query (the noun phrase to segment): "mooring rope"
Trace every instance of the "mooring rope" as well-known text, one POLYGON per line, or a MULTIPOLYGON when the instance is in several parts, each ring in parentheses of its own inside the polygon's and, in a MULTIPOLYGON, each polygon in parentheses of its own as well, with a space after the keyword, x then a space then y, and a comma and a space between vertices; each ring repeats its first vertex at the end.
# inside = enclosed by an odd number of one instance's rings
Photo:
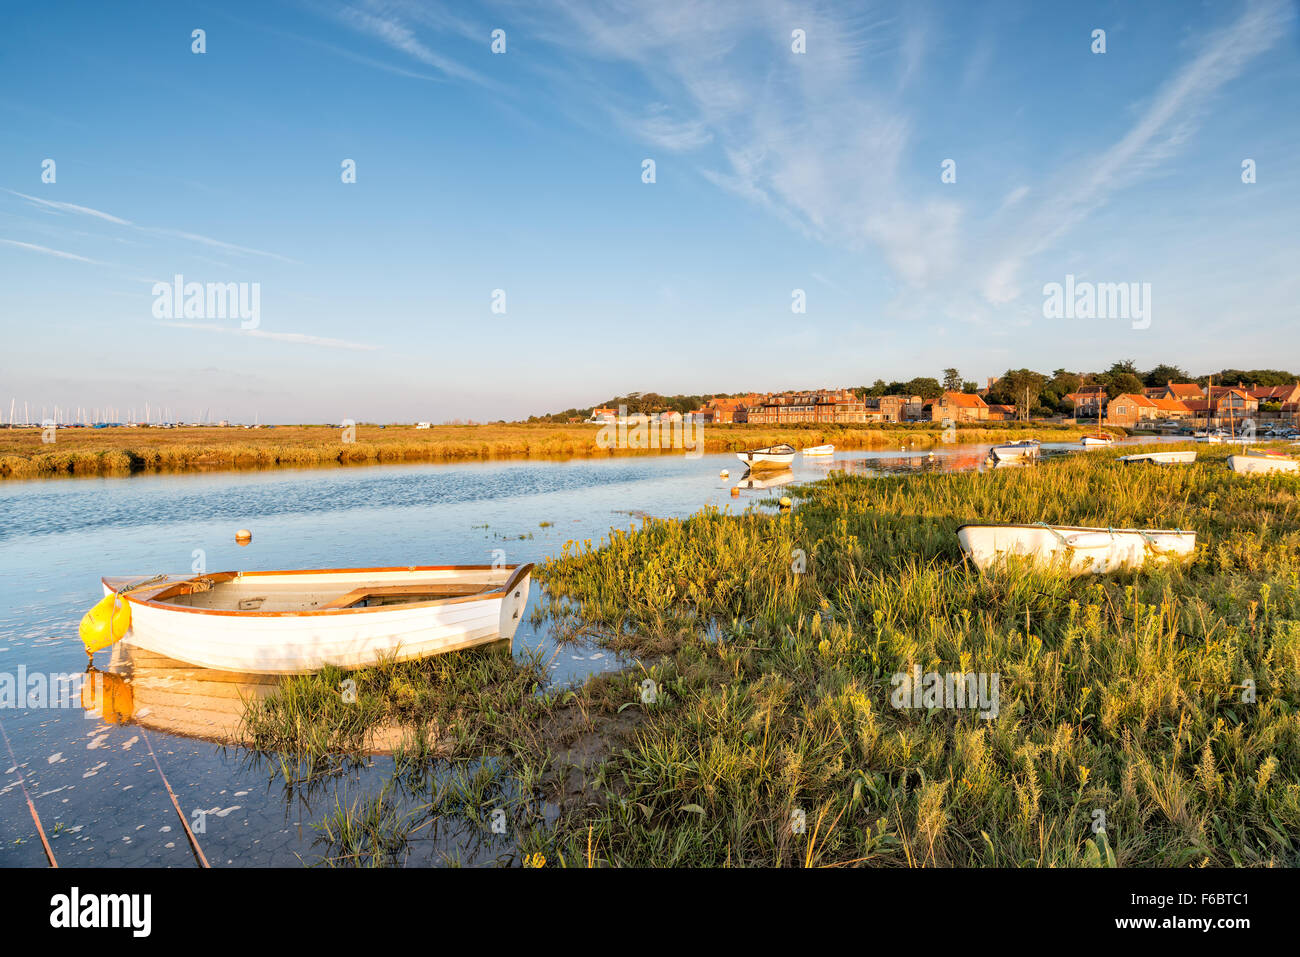
POLYGON ((140 733, 144 740, 188 839, 197 863, 203 868, 210 868, 209 863, 192 831, 175 795, 165 775, 145 729, 141 726, 140 733))
POLYGON ((6 747, 15 769, 20 786, 42 842, 50 867, 57 868, 58 866, 38 815, 33 802, 25 786, 25 780, 7 735, 0 722, 0 736, 3 736, 6 747))

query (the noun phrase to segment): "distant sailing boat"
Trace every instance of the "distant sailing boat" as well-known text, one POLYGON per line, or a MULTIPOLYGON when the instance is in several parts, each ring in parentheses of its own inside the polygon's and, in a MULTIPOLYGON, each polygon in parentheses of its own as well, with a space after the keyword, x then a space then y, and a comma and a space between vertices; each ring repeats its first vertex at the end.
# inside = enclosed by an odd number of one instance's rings
POLYGON ((1113 441, 1113 437, 1108 433, 1101 429, 1102 416, 1102 403, 1098 398, 1098 415, 1097 430, 1095 433, 1085 434, 1081 440, 1081 444, 1084 448, 1097 447, 1107 447, 1111 445, 1113 441))

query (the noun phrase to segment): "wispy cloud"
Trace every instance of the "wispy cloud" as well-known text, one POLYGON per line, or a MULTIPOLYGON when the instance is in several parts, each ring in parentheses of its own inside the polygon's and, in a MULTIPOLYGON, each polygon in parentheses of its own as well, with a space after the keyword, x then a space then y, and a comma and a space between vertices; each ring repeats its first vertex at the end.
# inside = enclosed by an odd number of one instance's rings
MULTIPOLYGON (((1177 71, 1163 84, 1126 133, 1108 148, 1057 174, 1047 188, 1037 191, 1042 198, 1000 232, 1009 238, 986 268, 983 294, 989 303, 1000 304, 1019 296, 1016 279, 1026 260, 1052 246, 1118 192, 1150 175, 1184 146, 1196 128, 1209 99, 1241 72, 1250 61, 1273 46, 1289 29, 1295 16, 1292 8, 1279 0, 1257 0, 1228 28, 1210 38, 1199 54, 1177 71)), ((1003 208, 1011 207, 1024 196, 1013 194, 1003 208)))
MULTIPOLYGON (((963 201, 918 194, 913 183, 914 117, 900 91, 923 70, 934 44, 935 25, 922 16, 875 17, 867 7, 848 14, 818 5, 804 7, 777 0, 699 5, 684 0, 579 2, 558 0, 565 24, 534 22, 531 28, 576 59, 632 66, 641 73, 650 97, 638 104, 623 86, 618 94, 597 83, 588 88, 625 128, 651 145, 686 154, 714 147, 726 165, 702 158, 702 175, 717 186, 760 206, 822 241, 851 248, 874 247, 915 296, 932 296, 935 313, 966 319, 983 307, 1008 303, 1020 296, 1019 277, 1027 260, 1054 246, 1118 192, 1149 176, 1188 142, 1209 99, 1287 32, 1295 13, 1283 0, 1252 0, 1236 21, 1207 39, 1200 52, 1172 74, 1116 143, 1078 162, 1011 189, 990 216, 975 222, 963 201), (807 33, 807 55, 790 55, 790 31, 795 25, 807 33)), ((965 78, 972 83, 988 68, 992 54, 991 32, 975 45, 965 78)))
MULTIPOLYGON (((410 58, 436 70, 448 77, 488 87, 499 88, 497 83, 433 48, 419 38, 403 18, 415 16, 442 29, 461 23, 444 17, 434 18, 417 6, 367 0, 359 5, 345 5, 332 12, 335 19, 353 30, 377 40, 410 58)), ((481 39, 486 48, 489 38, 486 34, 481 39)))
POLYGON ((276 253, 231 243, 187 231, 158 227, 145 226, 94 208, 67 202, 49 200, 0 187, 3 191, 20 198, 41 209, 51 211, 95 218, 143 233, 181 239, 219 249, 226 252, 272 259, 283 262, 298 265, 298 261, 276 253))
POLYGON ((117 217, 105 212, 88 207, 60 201, 54 201, 32 196, 12 190, 6 188, 4 191, 28 201, 33 204, 49 209, 95 217, 118 225, 129 226, 133 225, 130 221, 117 217))
POLYGON ((14 240, 0 238, 0 242, 5 244, 35 252, 64 259, 82 262, 95 265, 108 265, 107 263, 75 254, 40 245, 14 240))
POLYGON ((357 351, 377 351, 380 346, 306 334, 287 332, 277 332, 260 329, 243 329, 238 327, 213 323, 194 323, 179 321, 168 321, 156 324, 167 327, 186 329, 251 337, 287 343, 357 351))

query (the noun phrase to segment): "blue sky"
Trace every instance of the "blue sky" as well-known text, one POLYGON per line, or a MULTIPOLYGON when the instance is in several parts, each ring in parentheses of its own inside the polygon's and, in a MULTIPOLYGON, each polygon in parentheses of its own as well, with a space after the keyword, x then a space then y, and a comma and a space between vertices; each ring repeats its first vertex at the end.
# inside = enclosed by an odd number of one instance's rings
POLYGON ((168 406, 177 416, 288 421, 492 419, 586 405, 630 390, 691 393, 854 385, 958 369, 978 381, 1012 367, 1099 369, 1120 358, 1180 364, 1197 374, 1231 366, 1300 368, 1300 45, 1293 2, 989 3, 600 2, 445 4, 357 1, 12 5, 0 42, 0 326, 0 405, 119 407, 168 406), (188 281, 259 283, 260 325, 155 318, 153 284, 179 274, 188 281), (1151 322, 1045 319, 1043 287, 1070 274, 1082 281, 1151 283, 1151 322), (206 30, 206 53, 192 53, 192 30, 206 30), (342 160, 356 161, 356 183, 341 182, 342 160), (792 313, 792 290, 806 291, 807 312, 792 313), (1242 183, 1242 160, 1255 160, 1257 182, 1242 183), (792 52, 792 30, 806 31, 806 53, 792 52), (494 289, 505 290, 506 314, 491 312, 494 289), (1094 29, 1106 30, 1106 53, 1092 53, 1094 29), (940 181, 944 160, 956 161, 956 183, 940 181), (505 30, 506 53, 491 52, 494 29, 505 30), (43 160, 55 160, 56 182, 42 182, 43 160), (641 181, 644 159, 655 160, 655 183, 641 181))

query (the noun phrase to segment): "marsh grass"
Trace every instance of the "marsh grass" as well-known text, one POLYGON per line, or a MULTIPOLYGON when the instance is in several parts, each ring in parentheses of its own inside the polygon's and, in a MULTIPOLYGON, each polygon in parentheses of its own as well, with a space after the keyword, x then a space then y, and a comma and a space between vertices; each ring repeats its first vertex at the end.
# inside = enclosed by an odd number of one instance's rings
POLYGON ((585 617, 613 635, 658 634, 672 621, 695 636, 672 654, 671 695, 647 711, 632 747, 615 756, 611 773, 624 784, 619 799, 564 818, 555 831, 557 857, 582 862, 592 845, 598 863, 648 865, 923 865, 1144 866, 1296 864, 1300 814, 1300 603, 1296 479, 1279 477, 1253 482, 1223 468, 1227 450, 1214 450, 1191 468, 1125 467, 1110 453, 1073 456, 1033 468, 869 479, 838 476, 794 491, 799 506, 789 515, 701 513, 684 520, 648 520, 635 532, 614 531, 598 548, 574 544, 541 571, 551 591, 581 604, 585 617), (1200 542, 1196 562, 1103 579, 1075 578, 1022 566, 982 576, 963 561, 953 532, 964 521, 1036 522, 1196 529, 1200 542), (1000 714, 988 721, 971 711, 894 709, 891 678, 917 664, 925 671, 999 673, 1000 714), (796 548, 808 556, 803 575, 792 570, 796 548), (717 640, 705 635, 705 621, 722 623, 717 640))
MULTIPOLYGON (((284 426, 254 430, 204 428, 152 429, 61 429, 56 434, 56 443, 42 444, 40 429, 0 429, 0 478, 112 475, 151 472, 384 464, 530 458, 541 459, 669 454, 656 451, 600 448, 597 444, 598 427, 592 425, 500 424, 430 428, 357 426, 355 441, 344 443, 340 429, 316 426, 284 426)), ((906 442, 915 448, 937 447, 942 441, 942 429, 931 422, 881 427, 832 427, 794 426, 775 428, 740 425, 704 426, 705 452, 727 452, 787 442, 799 447, 832 442, 843 448, 879 448, 906 442)), ((1010 432, 1058 441, 1080 436, 1085 428, 1004 423, 995 428, 963 427, 955 431, 957 442, 1004 441, 1010 432)))
MULTIPOLYGON (((625 672, 593 677, 576 689, 548 688, 543 663, 461 654, 359 673, 360 709, 347 718, 321 698, 339 675, 293 679, 304 686, 262 705, 250 729, 261 747, 355 747, 360 728, 395 719, 418 731, 402 749, 399 764, 413 782, 435 758, 457 761, 464 783, 429 800, 443 814, 476 821, 491 802, 513 795, 511 842, 519 860, 544 855, 548 866, 1251 866, 1300 864, 1300 538, 1295 477, 1241 477, 1223 467, 1228 449, 1203 449, 1192 467, 1124 466, 1112 451, 1080 454, 1022 469, 869 478, 839 475, 790 491, 798 504, 789 513, 704 511, 683 520, 648 519, 601 542, 572 543, 538 570, 549 594, 544 612, 563 632, 637 658, 625 672), (1115 576, 1074 578, 1020 564, 982 575, 963 560, 953 532, 966 521, 1194 528, 1199 544, 1194 561, 1115 576), (997 673, 1001 707, 989 720, 971 710, 894 708, 892 677, 915 666, 927 671, 997 673), (491 786, 474 783, 483 756, 493 757, 491 786)), ((358 806, 360 834, 384 810, 358 806)))

